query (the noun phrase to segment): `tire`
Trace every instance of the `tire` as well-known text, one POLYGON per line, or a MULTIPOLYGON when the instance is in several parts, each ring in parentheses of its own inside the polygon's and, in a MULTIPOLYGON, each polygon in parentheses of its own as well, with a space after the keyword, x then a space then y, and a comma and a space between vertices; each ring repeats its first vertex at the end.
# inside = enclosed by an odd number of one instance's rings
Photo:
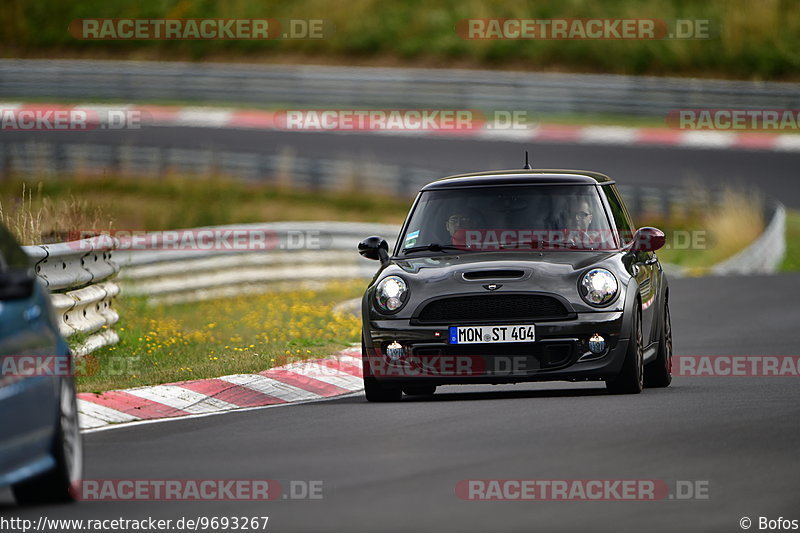
POLYGON ((77 403, 73 378, 65 378, 60 381, 59 392, 59 410, 52 451, 56 464, 54 468, 33 478, 12 486, 12 491, 17 502, 22 505, 72 502, 75 498, 71 486, 80 479, 82 474, 82 441, 79 427, 77 403))
POLYGON ((364 387, 365 395, 368 402, 395 402, 400 400, 402 396, 402 390, 400 386, 396 385, 388 385, 382 384, 372 375, 368 360, 364 341, 362 336, 362 364, 364 387))
POLYGON ((631 327, 631 336, 622 369, 619 375, 615 378, 606 381, 606 386, 609 393, 614 394, 638 394, 643 390, 644 370, 643 337, 641 319, 641 306, 637 299, 636 306, 636 310, 633 316, 631 327))
POLYGON ((436 385, 423 384, 421 385, 413 385, 403 386, 402 389, 403 393, 410 396, 429 396, 434 394, 437 388, 436 385))
POLYGON ((668 302, 665 302, 664 309, 664 316, 662 326, 662 337, 659 345, 657 359, 645 367, 644 381, 645 387, 655 388, 668 387, 672 380, 671 370, 672 368, 672 340, 671 323, 668 302))
POLYGON ((365 377, 364 379, 365 395, 368 402, 396 402, 400 400, 402 396, 402 390, 400 386, 392 385, 385 385, 378 382, 376 378, 372 377, 365 377))

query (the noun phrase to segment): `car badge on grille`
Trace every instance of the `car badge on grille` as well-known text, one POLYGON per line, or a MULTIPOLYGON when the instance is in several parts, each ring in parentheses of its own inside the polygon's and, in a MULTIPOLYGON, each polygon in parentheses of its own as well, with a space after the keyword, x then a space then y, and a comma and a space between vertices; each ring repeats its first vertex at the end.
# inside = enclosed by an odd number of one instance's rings
POLYGON ((496 290, 502 287, 502 284, 490 283, 492 284, 489 284, 483 285, 483 288, 488 289, 486 290, 492 291, 496 290))

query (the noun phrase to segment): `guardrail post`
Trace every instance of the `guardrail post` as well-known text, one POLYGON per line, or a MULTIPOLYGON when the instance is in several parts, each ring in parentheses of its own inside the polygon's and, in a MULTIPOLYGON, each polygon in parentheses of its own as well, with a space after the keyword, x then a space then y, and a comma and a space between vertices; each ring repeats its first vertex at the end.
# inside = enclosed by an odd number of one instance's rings
POLYGON ((672 189, 666 188, 660 188, 661 198, 661 210, 663 219, 669 219, 671 214, 672 199, 673 193, 672 189))
POLYGON ((318 191, 322 188, 323 178, 322 174, 323 174, 321 162, 317 159, 313 159, 308 162, 308 170, 309 176, 308 185, 311 191, 318 191))
POLYGON ((257 175, 259 180, 266 182, 276 182, 275 170, 272 156, 264 154, 260 154, 257 159, 257 175))
POLYGON ((57 143, 52 144, 53 156, 52 155, 53 162, 53 169, 56 174, 65 174, 68 170, 68 166, 66 163, 66 159, 67 159, 65 146, 61 143, 57 143))
POLYGON ((6 145, 4 143, 0 143, 0 177, 4 177, 10 174, 10 162, 7 153, 6 145))
POLYGON ((162 146, 158 148, 156 155, 157 163, 157 174, 162 178, 166 175, 168 166, 167 160, 168 147, 162 146))
POLYGON ((411 195, 411 178, 410 169, 404 165, 400 167, 394 167, 394 172, 396 176, 396 192, 399 197, 404 198, 411 195))
POLYGON ((121 161, 120 153, 120 149, 119 145, 111 145, 109 152, 109 162, 108 164, 110 173, 115 175, 120 173, 121 169, 120 159, 121 161))

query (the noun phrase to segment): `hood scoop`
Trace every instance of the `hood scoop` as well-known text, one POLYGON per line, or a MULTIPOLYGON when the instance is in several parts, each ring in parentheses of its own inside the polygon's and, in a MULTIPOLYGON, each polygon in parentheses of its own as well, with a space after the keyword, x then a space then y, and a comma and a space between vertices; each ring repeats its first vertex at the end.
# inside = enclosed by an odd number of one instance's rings
POLYGON ((516 279, 521 279, 525 274, 524 270, 508 269, 493 269, 491 270, 476 270, 462 273, 463 279, 467 281, 503 280, 516 279))

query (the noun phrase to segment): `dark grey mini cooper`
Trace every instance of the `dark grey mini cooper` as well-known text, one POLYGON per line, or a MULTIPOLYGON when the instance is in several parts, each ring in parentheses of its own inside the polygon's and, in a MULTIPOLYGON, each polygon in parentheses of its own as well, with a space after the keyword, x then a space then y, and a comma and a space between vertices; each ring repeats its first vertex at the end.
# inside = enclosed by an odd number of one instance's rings
POLYGON ((391 255, 386 240, 372 236, 359 243, 360 254, 382 264, 363 297, 363 368, 366 397, 370 401, 397 401, 403 395, 432 395, 440 384, 486 384, 562 380, 603 380, 611 393, 640 393, 643 387, 664 387, 670 385, 672 348, 667 279, 654 252, 665 244, 665 235, 658 229, 646 227, 633 231, 632 221, 611 178, 595 172, 559 170, 492 171, 449 177, 427 184, 418 194, 391 255))

